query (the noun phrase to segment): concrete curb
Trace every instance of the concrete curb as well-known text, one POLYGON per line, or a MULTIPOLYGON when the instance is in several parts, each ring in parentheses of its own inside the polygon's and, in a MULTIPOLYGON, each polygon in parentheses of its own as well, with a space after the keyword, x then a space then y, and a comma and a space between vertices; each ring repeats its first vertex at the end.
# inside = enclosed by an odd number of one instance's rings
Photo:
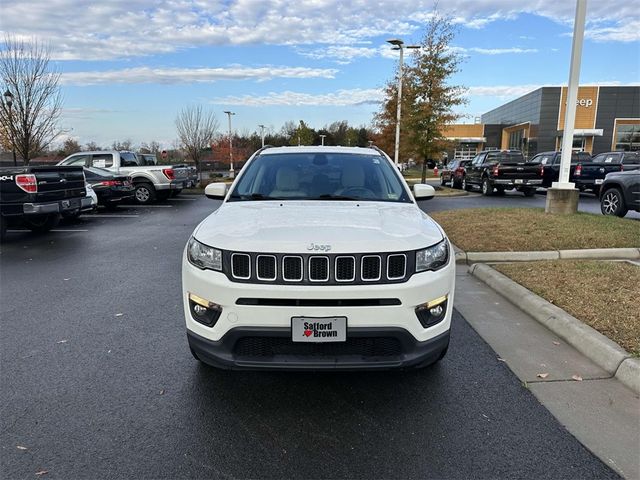
POLYGON ((469 267, 469 273, 485 283, 533 318, 544 325, 606 371, 637 393, 640 393, 640 361, 634 358, 619 345, 558 307, 550 303, 487 265, 481 264, 474 264, 469 267))
POLYGON ((640 248, 613 248, 609 249, 591 249, 569 250, 536 251, 512 252, 465 252, 460 250, 456 254, 456 263, 470 264, 477 263, 504 262, 520 262, 571 259, 600 260, 633 260, 640 259, 640 248))

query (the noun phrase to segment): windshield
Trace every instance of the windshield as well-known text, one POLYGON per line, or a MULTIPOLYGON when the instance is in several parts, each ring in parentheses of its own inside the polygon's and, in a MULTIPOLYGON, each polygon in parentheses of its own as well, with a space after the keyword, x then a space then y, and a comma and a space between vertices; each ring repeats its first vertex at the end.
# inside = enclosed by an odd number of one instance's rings
POLYGON ((354 200, 398 202, 412 202, 392 164, 382 156, 341 153, 287 153, 285 154, 264 154, 257 157, 250 163, 230 196, 230 201, 249 200, 354 200))

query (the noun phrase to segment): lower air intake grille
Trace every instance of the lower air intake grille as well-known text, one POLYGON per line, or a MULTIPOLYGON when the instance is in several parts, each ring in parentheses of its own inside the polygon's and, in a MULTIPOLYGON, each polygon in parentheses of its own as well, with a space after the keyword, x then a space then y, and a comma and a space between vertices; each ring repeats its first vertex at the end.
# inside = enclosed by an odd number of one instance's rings
POLYGON ((281 337, 243 337, 236 342, 234 349, 234 354, 239 357, 251 358, 270 357, 278 355, 312 356, 323 357, 348 356, 373 357, 389 357, 401 355, 401 343, 394 337, 357 337, 347 338, 347 342, 309 343, 292 342, 289 338, 281 337))

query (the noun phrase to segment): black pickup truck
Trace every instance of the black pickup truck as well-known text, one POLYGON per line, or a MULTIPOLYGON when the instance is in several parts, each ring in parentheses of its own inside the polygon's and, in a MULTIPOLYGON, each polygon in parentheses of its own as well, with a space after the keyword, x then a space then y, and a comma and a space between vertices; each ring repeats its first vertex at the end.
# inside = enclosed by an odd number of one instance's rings
MULTIPOLYGON (((542 166, 543 178, 542 186, 546 188, 551 187, 553 182, 557 182, 559 178, 561 158, 561 152, 557 151, 551 151, 538 154, 531 159, 530 163, 542 166)), ((580 164, 590 163, 592 160, 591 155, 587 152, 572 152, 570 168, 570 178, 572 177, 576 166, 580 164)))
POLYGON ((62 214, 73 214, 83 209, 91 208, 91 198, 86 196, 85 178, 82 166, 25 166, 21 167, 0 167, 0 236, 4 238, 8 225, 20 223, 35 232, 45 232, 56 226, 62 214))
POLYGON ((571 180, 579 190, 592 190, 597 196, 607 174, 615 172, 634 170, 640 169, 640 152, 619 152, 608 152, 596 155, 590 163, 581 163, 576 166, 571 180))
POLYGON ((496 150, 482 151, 470 163, 465 166, 465 175, 463 179, 463 186, 464 190, 470 190, 475 186, 480 186, 483 195, 492 195, 495 189, 500 194, 509 189, 516 189, 522 192, 527 196, 534 196, 537 187, 542 186, 542 167, 538 164, 526 163, 522 152, 515 150, 500 151, 496 150))

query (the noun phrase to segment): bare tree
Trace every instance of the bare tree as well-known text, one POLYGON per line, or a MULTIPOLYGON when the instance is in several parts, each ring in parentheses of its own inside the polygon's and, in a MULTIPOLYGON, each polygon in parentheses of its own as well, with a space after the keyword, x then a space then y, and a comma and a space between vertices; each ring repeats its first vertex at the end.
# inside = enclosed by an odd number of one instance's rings
POLYGON ((205 148, 209 147, 214 139, 219 123, 215 115, 212 111, 204 111, 202 106, 188 106, 182 109, 178 114, 175 121, 179 140, 185 150, 187 155, 194 163, 198 171, 200 171, 200 163, 202 156, 202 152, 205 148))
POLYGON ((13 97, 11 109, 4 101, 0 103, 0 120, 3 132, 7 132, 13 140, 11 145, 27 165, 31 158, 47 148, 61 132, 58 126, 58 121, 61 113, 62 101, 58 86, 60 73, 50 67, 50 48, 41 44, 34 40, 29 42, 7 35, 4 40, 4 44, 0 50, 0 79, 13 97))
POLYGON ((94 141, 89 141, 85 146, 85 150, 90 151, 98 151, 102 150, 101 146, 99 145, 94 141))

